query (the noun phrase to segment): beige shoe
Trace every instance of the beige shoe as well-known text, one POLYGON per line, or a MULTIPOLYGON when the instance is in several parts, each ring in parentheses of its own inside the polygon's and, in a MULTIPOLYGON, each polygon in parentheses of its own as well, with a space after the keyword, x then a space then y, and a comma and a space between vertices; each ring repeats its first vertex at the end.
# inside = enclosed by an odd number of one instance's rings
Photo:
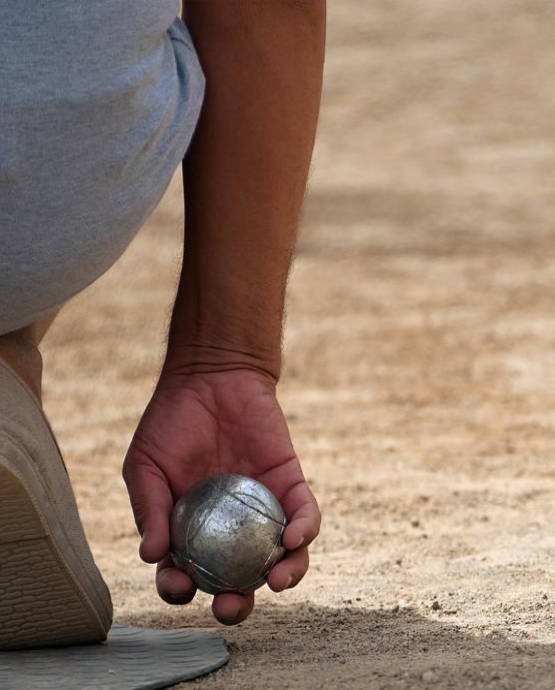
POLYGON ((80 520, 73 492, 63 460, 49 424, 35 396, 7 365, 0 361, 0 649, 77 644, 104 641, 111 626, 112 608, 109 592, 94 562, 80 520))

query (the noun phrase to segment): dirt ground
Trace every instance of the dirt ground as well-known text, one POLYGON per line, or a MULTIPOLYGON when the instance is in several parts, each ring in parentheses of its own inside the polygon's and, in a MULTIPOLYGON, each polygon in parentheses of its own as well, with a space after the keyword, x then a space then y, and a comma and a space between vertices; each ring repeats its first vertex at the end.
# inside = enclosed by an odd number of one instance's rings
POLYGON ((253 617, 234 629, 224 629, 211 618, 208 595, 185 607, 171 607, 159 600, 152 585, 154 568, 138 561, 138 541, 119 468, 132 434, 155 383, 179 266, 182 214, 179 170, 159 208, 120 261, 100 280, 65 308, 46 340, 46 407, 65 453, 92 548, 113 593, 116 621, 146 626, 219 629, 230 643, 231 661, 223 670, 196 682, 201 688, 522 688, 555 689, 555 253, 555 184, 555 9, 543 0, 331 0, 325 93, 310 188, 290 284, 286 336, 286 366, 280 393, 300 458, 324 511, 322 534, 313 547, 311 572, 297 589, 279 595, 260 590, 253 617))

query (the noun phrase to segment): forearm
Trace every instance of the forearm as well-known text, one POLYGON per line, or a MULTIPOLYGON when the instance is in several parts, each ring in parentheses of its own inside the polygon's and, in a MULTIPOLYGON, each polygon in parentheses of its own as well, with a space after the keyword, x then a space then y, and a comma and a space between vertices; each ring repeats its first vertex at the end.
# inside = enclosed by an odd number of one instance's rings
POLYGON ((245 366, 258 368, 277 380, 280 371, 281 339, 284 293, 313 146, 321 91, 324 46, 325 0, 186 0, 184 17, 193 36, 207 80, 205 102, 194 141, 183 164, 186 226, 183 268, 171 322, 166 365, 186 372, 245 366))

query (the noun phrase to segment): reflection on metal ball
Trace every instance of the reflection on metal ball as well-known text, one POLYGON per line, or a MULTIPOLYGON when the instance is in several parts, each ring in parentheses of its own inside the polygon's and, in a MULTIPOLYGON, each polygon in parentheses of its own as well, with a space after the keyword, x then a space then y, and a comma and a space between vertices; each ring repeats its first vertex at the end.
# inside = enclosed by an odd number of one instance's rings
POLYGON ((279 503, 272 493, 261 483, 248 477, 236 474, 219 474, 199 482, 189 489, 175 504, 171 518, 171 555, 175 565, 186 572, 193 580, 199 589, 211 594, 227 591, 248 593, 263 585, 270 569, 281 559, 285 552, 281 542, 286 523, 285 515, 279 503))

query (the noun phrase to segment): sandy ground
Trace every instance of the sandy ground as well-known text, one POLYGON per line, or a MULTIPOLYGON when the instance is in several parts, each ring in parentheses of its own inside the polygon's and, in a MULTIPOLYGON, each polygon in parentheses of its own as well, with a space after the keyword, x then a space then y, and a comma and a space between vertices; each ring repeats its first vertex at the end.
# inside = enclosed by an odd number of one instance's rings
POLYGON ((555 145, 555 11, 544 0, 419 0, 330 0, 326 87, 311 185, 289 291, 285 374, 279 391, 297 447, 324 513, 323 531, 312 552, 312 569, 300 587, 278 596, 261 590, 253 617, 235 629, 223 629, 213 621, 205 594, 187 607, 172 608, 156 598, 152 568, 137 559, 138 542, 120 471, 127 445, 156 380, 178 271, 182 216, 179 172, 159 208, 116 266, 65 309, 46 340, 46 406, 65 453, 92 548, 112 590, 117 621, 141 625, 220 629, 228 640, 233 658, 224 670, 196 682, 202 687, 213 688, 555 688, 555 465, 553 433, 555 422, 555 238, 553 233, 555 145))

